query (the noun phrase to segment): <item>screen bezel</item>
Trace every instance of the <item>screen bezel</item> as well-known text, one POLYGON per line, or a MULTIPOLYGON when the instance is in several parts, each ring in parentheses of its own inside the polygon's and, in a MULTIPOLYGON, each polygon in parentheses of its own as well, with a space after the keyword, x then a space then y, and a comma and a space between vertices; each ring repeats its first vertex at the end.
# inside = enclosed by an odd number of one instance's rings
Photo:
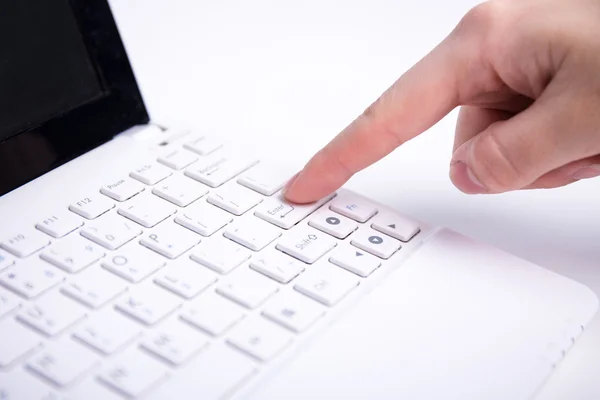
POLYGON ((116 135, 133 126, 148 123, 149 119, 146 109, 110 8, 106 0, 71 0, 71 4, 88 52, 103 87, 107 94, 100 99, 84 105, 25 130, 0 142, 0 196, 5 194, 110 140, 116 135))

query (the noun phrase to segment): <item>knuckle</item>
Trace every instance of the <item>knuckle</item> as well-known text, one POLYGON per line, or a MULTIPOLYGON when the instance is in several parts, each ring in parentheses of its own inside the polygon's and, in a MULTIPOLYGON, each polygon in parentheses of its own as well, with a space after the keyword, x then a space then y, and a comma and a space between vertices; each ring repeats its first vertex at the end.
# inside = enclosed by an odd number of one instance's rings
POLYGON ((511 28, 508 28, 513 17, 513 13, 509 2, 494 0, 489 0, 476 6, 467 12, 456 27, 455 34, 462 36, 466 36, 476 39, 481 45, 481 51, 493 53, 497 51, 497 48, 503 44, 504 40, 511 28))
POLYGON ((388 111, 393 109, 394 98, 394 91, 391 89, 387 91, 373 103, 365 109, 355 123, 370 127, 370 130, 378 132, 378 139, 380 139, 385 143, 394 148, 403 144, 402 133, 400 128, 394 122, 392 116, 396 113, 388 111))

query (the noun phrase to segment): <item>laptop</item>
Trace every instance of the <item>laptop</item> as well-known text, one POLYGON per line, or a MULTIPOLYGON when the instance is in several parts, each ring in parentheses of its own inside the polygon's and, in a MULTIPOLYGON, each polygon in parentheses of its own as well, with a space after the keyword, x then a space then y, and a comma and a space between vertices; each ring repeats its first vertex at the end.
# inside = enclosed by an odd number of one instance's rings
POLYGON ((346 187, 310 205, 289 204, 282 199, 281 188, 295 171, 207 132, 154 124, 146 109, 108 4, 103 0, 23 0, 0 2, 0 362, 0 400, 233 399, 260 400, 303 399, 532 399, 564 358, 597 311, 598 299, 587 287, 443 227, 432 226, 346 187))

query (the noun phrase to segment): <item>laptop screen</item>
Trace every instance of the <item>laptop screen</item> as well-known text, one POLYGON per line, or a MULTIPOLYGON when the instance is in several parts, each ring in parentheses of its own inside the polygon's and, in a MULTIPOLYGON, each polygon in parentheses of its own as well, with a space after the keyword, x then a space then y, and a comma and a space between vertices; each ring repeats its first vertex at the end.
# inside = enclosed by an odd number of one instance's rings
POLYGON ((100 98, 106 94, 95 70, 78 27, 76 19, 68 0, 19 0, 17 1, 0 1, 0 93, 0 141, 50 118, 64 114, 77 107, 100 98))

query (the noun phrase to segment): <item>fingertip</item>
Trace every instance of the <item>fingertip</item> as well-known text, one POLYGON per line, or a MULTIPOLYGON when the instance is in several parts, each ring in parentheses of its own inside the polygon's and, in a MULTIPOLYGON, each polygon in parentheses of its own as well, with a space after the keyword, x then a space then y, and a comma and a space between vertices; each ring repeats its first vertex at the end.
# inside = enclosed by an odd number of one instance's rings
POLYGON ((451 164, 450 171, 450 179, 455 186, 465 194, 484 194, 489 192, 481 183, 473 172, 469 168, 466 163, 460 161, 456 161, 451 164))

